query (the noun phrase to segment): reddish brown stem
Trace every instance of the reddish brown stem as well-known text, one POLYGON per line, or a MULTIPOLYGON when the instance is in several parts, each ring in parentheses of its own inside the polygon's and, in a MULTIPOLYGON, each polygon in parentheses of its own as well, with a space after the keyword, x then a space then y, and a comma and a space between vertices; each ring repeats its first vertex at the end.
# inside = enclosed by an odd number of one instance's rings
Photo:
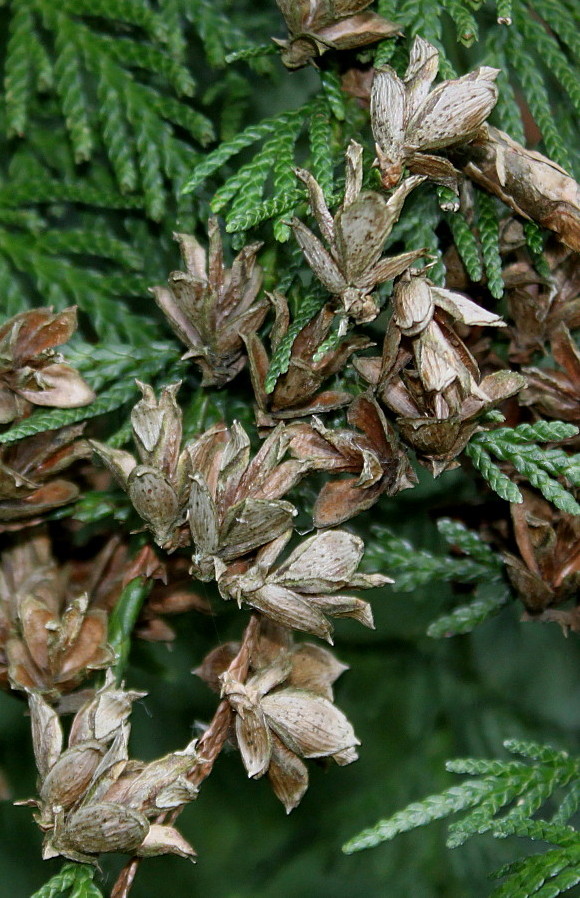
MULTIPOLYGON (((228 701, 221 701, 207 729, 198 743, 199 762, 193 767, 188 777, 195 785, 200 785, 211 772, 212 768, 224 745, 231 725, 232 712, 228 701)), ((243 682, 247 675, 252 654, 259 629, 259 615, 253 614, 245 630, 239 652, 228 667, 228 672, 243 682)), ((133 857, 122 869, 111 891, 111 898, 127 898, 139 867, 141 858, 133 857)), ((182 809, 178 808, 169 815, 165 813, 156 818, 156 823, 164 823, 168 819, 172 824, 182 809)))

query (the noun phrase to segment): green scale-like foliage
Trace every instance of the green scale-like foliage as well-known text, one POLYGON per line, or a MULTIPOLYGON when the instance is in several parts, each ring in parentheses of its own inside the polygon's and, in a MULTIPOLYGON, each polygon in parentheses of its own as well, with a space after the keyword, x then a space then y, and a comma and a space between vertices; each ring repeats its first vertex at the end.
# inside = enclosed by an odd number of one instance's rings
POLYGON ((65 863, 59 872, 50 878, 31 898, 103 898, 103 894, 93 881, 96 869, 85 864, 65 863))
POLYGON ((387 566, 399 592, 412 592, 429 584, 442 583, 469 585, 473 588, 473 598, 435 619, 427 629, 427 636, 438 638, 469 633, 504 606, 510 598, 510 591, 503 575, 503 563, 497 554, 475 533, 457 521, 441 517, 437 522, 437 528, 454 554, 440 555, 425 549, 420 549, 408 540, 397 535, 381 525, 374 525, 371 531, 372 539, 367 555, 368 560, 379 566, 387 566))
POLYGON ((482 760, 471 758, 451 761, 446 765, 449 772, 475 777, 411 805, 356 836, 343 847, 347 853, 359 851, 393 839, 396 835, 453 815, 469 811, 449 826, 448 847, 457 848, 474 836, 488 832, 499 839, 514 836, 545 842, 555 846, 543 854, 534 854, 504 866, 493 875, 504 881, 492 891, 492 898, 555 898, 580 881, 580 833, 568 823, 578 809, 580 801, 578 782, 580 771, 580 759, 550 746, 516 740, 507 740, 504 744, 508 751, 524 760, 482 760), (549 819, 540 819, 535 816, 546 806, 553 811, 549 819))
POLYGON ((571 488, 580 486, 580 455, 568 455, 563 449, 541 449, 536 443, 564 440, 577 435, 578 429, 573 425, 558 421, 549 422, 540 421, 533 425, 523 424, 515 428, 502 428, 474 435, 465 452, 495 492, 510 502, 521 503, 523 499, 518 487, 498 466, 491 458, 491 453, 501 461, 510 463, 522 477, 526 479, 550 501, 563 511, 575 515, 580 514, 580 507, 572 493, 561 484, 557 478, 563 478, 571 488))
MULTIPOLYGON (((126 340, 130 346, 145 343, 155 337, 153 302, 147 301, 151 314, 136 325, 130 310, 130 298, 147 296, 147 287, 164 276, 174 252, 170 237, 177 221, 182 230, 194 229, 200 205, 180 193, 192 162, 223 127, 219 117, 227 114, 227 103, 202 96, 198 81, 207 84, 207 66, 225 66, 225 55, 248 41, 239 27, 223 14, 222 4, 165 0, 157 5, 147 0, 106 0, 52 4, 14 0, 1 13, 7 37, 3 59, 5 103, 0 112, 0 130, 4 136, 0 177, 0 287, 3 311, 10 316, 27 305, 51 304, 58 308, 74 303, 89 316, 92 328, 104 339, 126 340)), ((246 86, 248 78, 236 77, 246 86)))

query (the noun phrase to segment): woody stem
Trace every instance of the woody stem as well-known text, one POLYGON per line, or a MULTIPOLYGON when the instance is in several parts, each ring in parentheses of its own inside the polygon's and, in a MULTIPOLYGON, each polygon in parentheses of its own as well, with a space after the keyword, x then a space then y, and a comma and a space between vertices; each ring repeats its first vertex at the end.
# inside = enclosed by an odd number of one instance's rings
MULTIPOLYGON (((222 700, 218 706, 212 720, 198 743, 197 749, 200 760, 192 769, 188 775, 189 780, 196 785, 200 785, 210 774, 214 764, 224 745, 230 728, 233 713, 227 700, 222 700)), ((237 680, 243 682, 247 675, 251 657, 259 631, 260 615, 253 613, 244 632, 239 651, 228 667, 228 673, 234 675, 237 680)), ((141 858, 132 857, 121 871, 112 889, 110 898, 127 898, 139 867, 141 858)), ((159 815, 155 822, 160 823, 168 822, 173 825, 182 808, 178 808, 170 814, 166 813, 159 815)))

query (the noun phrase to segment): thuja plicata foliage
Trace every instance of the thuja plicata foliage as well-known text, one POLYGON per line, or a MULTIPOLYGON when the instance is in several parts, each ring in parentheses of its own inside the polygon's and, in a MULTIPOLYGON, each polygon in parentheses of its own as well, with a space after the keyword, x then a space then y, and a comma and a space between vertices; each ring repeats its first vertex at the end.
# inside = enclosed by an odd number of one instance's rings
MULTIPOLYGON (((42 855, 65 864, 35 895, 98 896, 98 858, 112 851, 129 857, 110 894, 125 897, 144 859, 166 853, 192 860, 197 852, 177 828, 180 809, 197 799, 222 749, 239 751, 241 776, 266 780, 288 813, 308 790, 309 763, 324 758, 349 766, 361 751, 355 725, 334 702, 333 686, 347 668, 332 651, 335 623, 344 617, 373 628, 372 606, 360 590, 411 590, 434 581, 454 584, 462 597, 427 630, 432 638, 468 633, 509 603, 520 603, 525 620, 558 623, 564 632, 579 632, 580 355, 573 334, 580 325, 580 194, 575 116, 580 112, 578 14, 573 0, 426 3, 412 0, 277 1, 251 5, 201 0, 14 2, 0 10, 6 27, 0 197, 0 512, 0 683, 28 705, 38 793, 26 800, 43 835, 42 855), (238 623, 239 636, 190 661, 215 698, 216 712, 190 743, 147 763, 131 757, 131 707, 145 696, 125 681, 134 640, 172 641, 169 614, 222 614, 227 607, 238 623), (416 546, 381 522, 384 509, 398 509, 398 493, 462 467, 482 510, 478 524, 458 509, 439 515, 440 553, 416 546), (267 109, 268 85, 283 86, 288 107, 267 109), (293 79, 300 78, 299 102, 293 103, 293 79)), ((472 778, 411 806, 352 839, 346 850, 364 849, 428 821, 464 812, 449 832, 452 847, 481 832, 539 839, 553 847, 501 869, 494 896, 553 896, 580 882, 580 834, 569 824, 578 806, 578 760, 550 747, 513 741, 505 744, 516 759, 452 761, 448 769, 472 778)))

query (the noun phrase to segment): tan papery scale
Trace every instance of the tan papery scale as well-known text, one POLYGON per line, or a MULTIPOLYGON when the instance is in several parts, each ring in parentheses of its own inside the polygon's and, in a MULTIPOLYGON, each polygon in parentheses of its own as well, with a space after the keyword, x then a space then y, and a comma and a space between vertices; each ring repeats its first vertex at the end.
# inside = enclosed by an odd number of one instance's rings
POLYGON ((331 481, 323 486, 313 506, 313 523, 318 528, 334 526, 369 508, 384 494, 393 495, 414 485, 416 477, 393 427, 370 392, 356 398, 348 408, 347 419, 353 430, 342 428, 327 428, 319 418, 313 416, 311 424, 292 424, 289 428, 292 437, 291 450, 296 457, 306 460, 313 469, 338 473, 359 474, 355 477, 331 481))
POLYGON ((68 342, 77 327, 76 307, 70 307, 54 314, 52 307, 34 309, 17 314, 0 326, 0 425, 9 423, 29 415, 34 406, 61 408, 70 408, 86 406, 96 398, 93 391, 74 368, 65 362, 63 356, 55 351, 55 347, 68 342))
POLYGON ((262 324, 268 309, 266 299, 257 299, 262 283, 262 270, 255 259, 263 243, 257 242, 244 247, 235 258, 230 269, 225 267, 223 255, 223 247, 217 218, 211 216, 208 225, 209 245, 207 253, 193 235, 175 233, 187 271, 173 271, 169 277, 168 286, 158 286, 151 288, 155 300, 168 319, 174 331, 188 349, 183 358, 192 358, 202 371, 202 385, 221 388, 238 374, 245 364, 243 336, 254 333, 262 324))
POLYGON ((247 604, 283 626, 317 635, 332 643, 332 628, 326 616, 351 617, 366 626, 373 627, 372 614, 368 603, 356 597, 338 594, 341 590, 350 588, 361 589, 377 587, 393 581, 380 574, 360 574, 356 572, 365 549, 361 539, 345 531, 331 530, 318 533, 300 544, 278 568, 273 567, 276 557, 281 552, 291 535, 288 531, 257 554, 255 564, 242 573, 225 570, 218 580, 220 592, 224 598, 247 604))
POLYGON ((297 460, 283 461, 289 442, 284 425, 280 424, 269 435, 252 459, 248 436, 238 422, 234 422, 220 451, 214 460, 214 472, 206 471, 206 477, 200 470, 191 476, 188 518, 195 549, 191 571, 199 580, 213 579, 221 574, 223 565, 256 550, 287 530, 297 512, 294 506, 280 497, 290 490, 306 473, 309 465, 297 460))
MULTIPOLYGON (((252 654, 251 674, 244 683, 226 670, 217 677, 222 693, 234 711, 236 739, 247 774, 252 778, 258 778, 267 773, 276 795, 290 812, 300 801, 308 787, 308 772, 302 758, 331 757, 340 764, 356 761, 356 747, 359 743, 350 724, 342 712, 332 704, 332 684, 345 668, 326 650, 309 644, 293 647, 287 630, 262 619, 259 636, 252 654)), ((226 661, 216 655, 211 662, 212 672, 205 668, 205 674, 213 683, 218 667, 226 661)))
POLYGON ((475 359, 454 330, 452 320, 471 326, 505 326, 500 317, 482 308, 463 295, 434 285, 420 272, 408 271, 397 283, 392 295, 393 315, 386 330, 381 358, 360 358, 355 361, 356 370, 373 386, 382 405, 395 413, 398 429, 403 439, 415 449, 419 460, 437 476, 445 470, 458 464, 455 460, 479 425, 478 416, 521 390, 526 383, 522 375, 510 370, 499 370, 482 378, 475 359))

